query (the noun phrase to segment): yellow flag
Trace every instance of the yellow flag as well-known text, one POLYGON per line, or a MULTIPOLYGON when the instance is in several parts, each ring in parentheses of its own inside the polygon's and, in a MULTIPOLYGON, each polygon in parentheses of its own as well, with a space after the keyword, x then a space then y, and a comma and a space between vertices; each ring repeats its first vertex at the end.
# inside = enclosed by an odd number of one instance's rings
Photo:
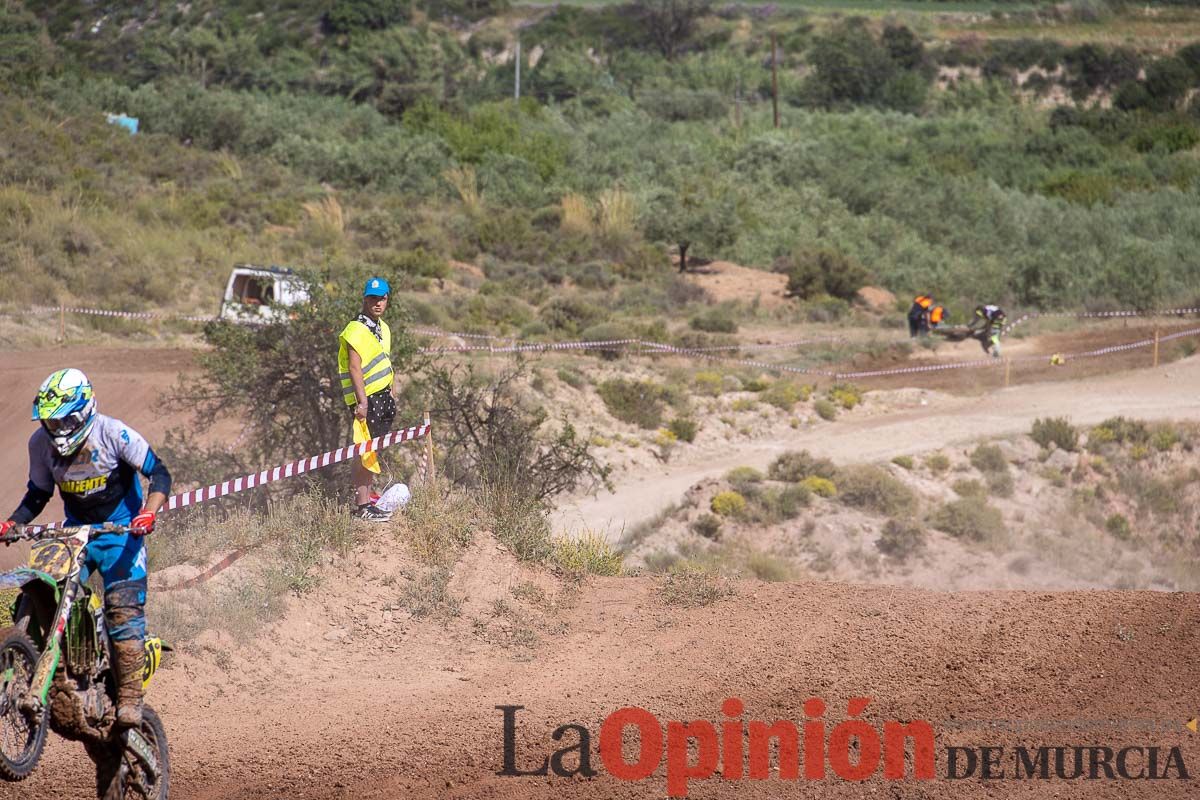
MULTIPOLYGON (((373 438, 370 434, 366 421, 355 417, 353 425, 354 444, 357 444, 369 441, 373 438)), ((372 472, 378 474, 381 470, 376 452, 370 451, 363 454, 361 458, 363 466, 372 472)))

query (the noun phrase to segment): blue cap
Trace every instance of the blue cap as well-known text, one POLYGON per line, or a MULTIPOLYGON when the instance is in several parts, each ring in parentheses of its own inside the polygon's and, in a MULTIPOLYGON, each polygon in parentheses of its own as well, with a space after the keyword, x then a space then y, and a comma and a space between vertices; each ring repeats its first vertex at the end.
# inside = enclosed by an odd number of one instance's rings
POLYGON ((373 277, 365 283, 363 294, 364 297, 377 296, 386 296, 390 295, 390 287, 388 283, 385 279, 378 277, 373 277))

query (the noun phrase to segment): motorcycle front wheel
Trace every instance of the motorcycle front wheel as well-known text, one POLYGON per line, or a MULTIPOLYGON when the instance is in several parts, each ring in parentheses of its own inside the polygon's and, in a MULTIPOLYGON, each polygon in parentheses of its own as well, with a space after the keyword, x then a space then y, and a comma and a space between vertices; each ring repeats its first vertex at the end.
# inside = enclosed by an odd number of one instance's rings
POLYGON ((15 627, 0 632, 0 778, 9 781, 21 781, 28 777, 36 767, 44 748, 48 726, 48 709, 44 705, 36 716, 20 708, 21 702, 35 690, 31 685, 38 657, 37 649, 27 634, 15 627))
POLYGON ((169 753, 165 729, 157 713, 149 705, 143 705, 142 724, 138 730, 149 744, 157 764, 157 775, 151 772, 133 752, 118 742, 103 746, 88 746, 88 752, 97 766, 97 796, 103 800, 168 800, 170 771, 169 762, 169 753))

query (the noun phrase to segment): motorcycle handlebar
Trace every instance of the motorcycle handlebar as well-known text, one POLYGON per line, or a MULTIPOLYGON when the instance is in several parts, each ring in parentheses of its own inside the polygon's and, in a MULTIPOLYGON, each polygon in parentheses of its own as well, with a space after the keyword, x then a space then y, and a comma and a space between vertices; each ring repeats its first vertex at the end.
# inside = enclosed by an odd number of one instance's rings
POLYGON ((131 526, 108 523, 57 528, 49 528, 37 525, 18 525, 13 527, 9 533, 0 538, 0 543, 9 544, 19 541, 26 540, 32 541, 65 538, 76 534, 81 531, 89 531, 89 537, 104 533, 126 533, 131 530, 131 526))

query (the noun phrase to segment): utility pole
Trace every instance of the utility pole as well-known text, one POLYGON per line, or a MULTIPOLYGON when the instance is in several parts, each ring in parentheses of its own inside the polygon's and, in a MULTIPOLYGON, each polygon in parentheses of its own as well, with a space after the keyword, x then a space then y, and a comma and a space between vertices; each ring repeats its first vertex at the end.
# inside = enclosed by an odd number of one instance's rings
POLYGON ((518 103, 520 99, 521 67, 521 43, 519 37, 516 42, 514 99, 518 103))
POLYGON ((773 108, 774 126, 777 130, 780 126, 780 120, 778 90, 777 63, 777 35, 775 31, 771 31, 771 38, 772 66, 772 88, 773 108))

